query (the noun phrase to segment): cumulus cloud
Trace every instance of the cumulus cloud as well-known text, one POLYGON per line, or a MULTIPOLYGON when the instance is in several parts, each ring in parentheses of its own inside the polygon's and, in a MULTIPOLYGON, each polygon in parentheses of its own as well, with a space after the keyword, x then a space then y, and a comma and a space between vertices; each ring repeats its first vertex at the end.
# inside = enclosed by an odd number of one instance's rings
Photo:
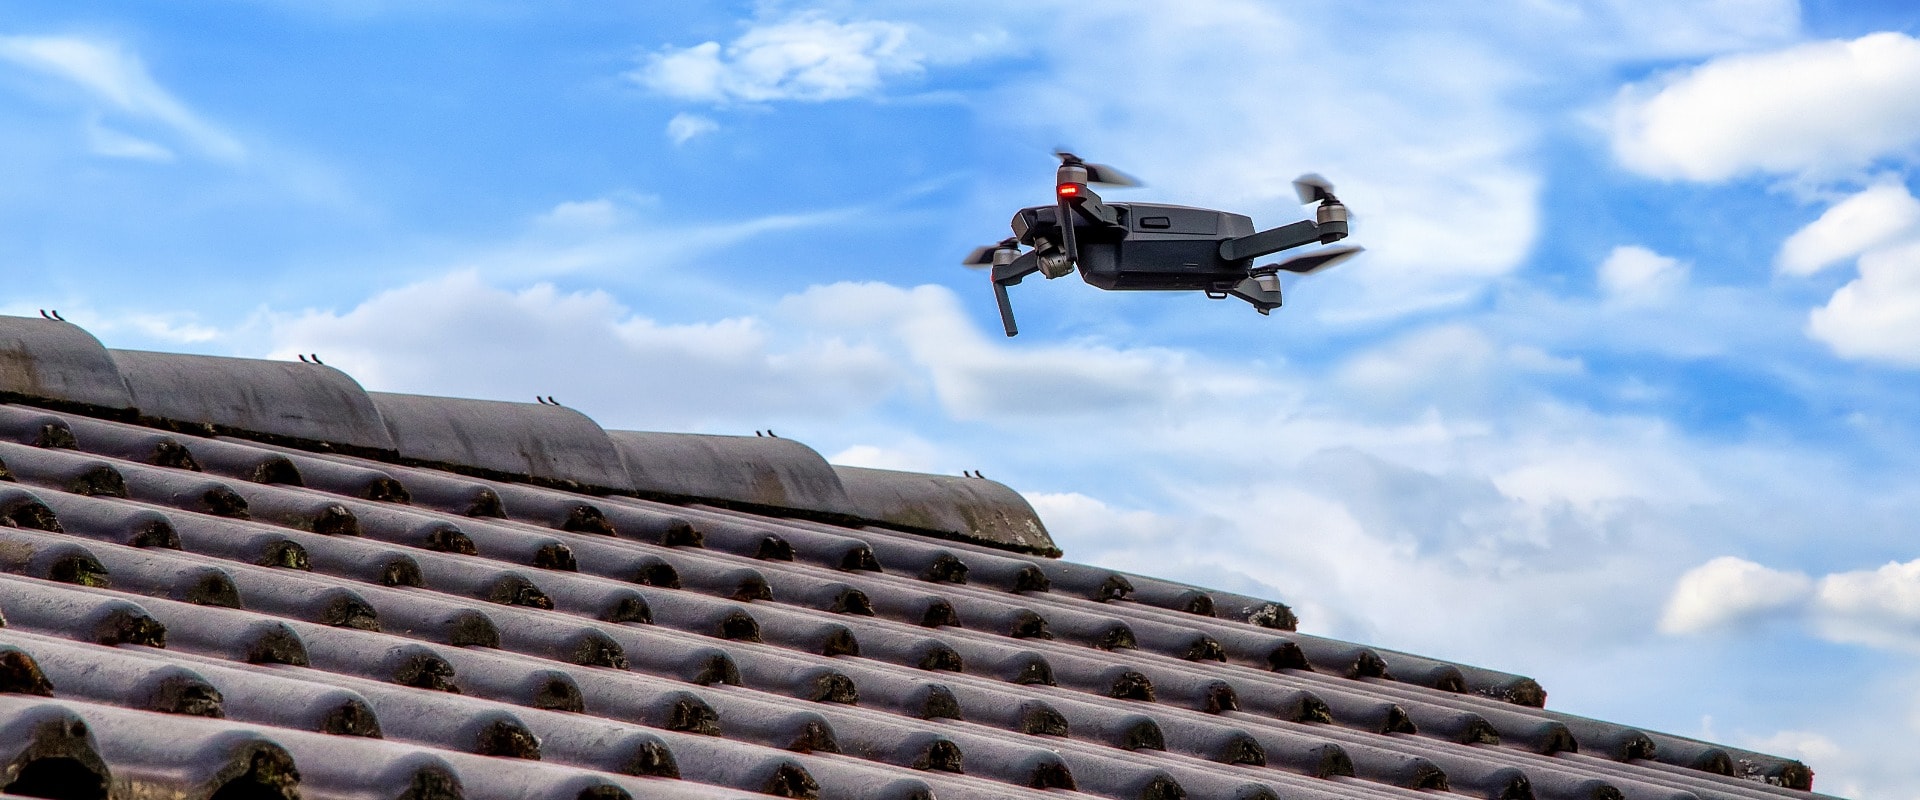
POLYGON ((1714 559, 1685 573, 1677 581, 1658 624, 1659 630, 1671 634, 1690 634, 1746 622, 1798 606, 1812 595, 1813 581, 1804 574, 1774 570, 1736 557, 1726 556, 1714 559))
POLYGON ((815 13, 777 21, 756 23, 727 45, 712 41, 684 48, 666 48, 648 57, 644 66, 628 74, 629 78, 657 92, 679 99, 712 103, 790 101, 829 101, 874 95, 888 79, 920 73, 925 56, 911 45, 908 25, 878 20, 837 21, 815 13))
POLYGON ((1677 259, 1662 255, 1642 246, 1616 246, 1598 268, 1598 284, 1608 299, 1620 303, 1636 305, 1656 304, 1670 298, 1686 284, 1691 267, 1677 259))
POLYGON ((1824 343, 1839 357, 1906 366, 1920 366, 1920 203, 1900 181, 1884 181, 1830 206, 1822 215, 1789 237, 1781 247, 1775 263, 1780 274, 1808 277, 1851 259, 1857 259, 1857 276, 1836 290, 1824 305, 1810 311, 1804 328, 1810 337, 1824 343))
POLYGON ((947 413, 964 420, 1007 415, 1052 417, 1079 414, 1090 408, 1116 413, 1188 403, 1204 405, 1236 401, 1259 395, 1263 382, 1176 351, 1150 347, 1118 348, 1084 344, 1014 347, 993 343, 962 311, 958 298, 948 289, 929 285, 906 289, 878 283, 843 283, 810 288, 781 302, 781 312, 805 318, 830 331, 886 330, 902 348, 902 355, 923 369, 935 395, 947 413))
POLYGON ((1815 634, 1830 641, 1920 653, 1920 560, 1888 563, 1876 568, 1835 572, 1814 578, 1800 572, 1774 569, 1736 557, 1722 556, 1684 573, 1675 583, 1659 623, 1660 631, 1672 634, 1691 634, 1738 627, 1767 616, 1804 620, 1815 634))
POLYGON ((276 357, 317 351, 373 389, 505 399, 552 395, 612 425, 697 429, 720 420, 737 421, 778 414, 836 417, 857 412, 880 401, 898 383, 898 369, 873 348, 828 338, 783 342, 756 319, 738 318, 674 325, 639 316, 604 292, 566 292, 546 283, 509 291, 485 283, 474 272, 458 272, 380 293, 346 312, 320 311, 274 316, 266 321, 276 357))
POLYGON ((1920 560, 1901 563, 1889 563, 1876 569, 1838 573, 1824 577, 1818 587, 1817 608, 1821 633, 1830 639, 1920 652, 1920 560))
POLYGON ((1615 104, 1611 128, 1614 154, 1626 167, 1653 177, 1714 182, 1753 173, 1827 175, 1858 170, 1886 157, 1911 157, 1920 141, 1920 41, 1901 33, 1878 33, 1849 41, 1817 41, 1768 52, 1728 55, 1623 90, 1615 104))
POLYGON ((1794 233, 1783 243, 1776 260, 1777 270, 1786 275, 1807 276, 1898 239, 1920 235, 1920 200, 1916 200, 1902 183, 1885 181, 1832 206, 1813 222, 1794 233))
MULTIPOLYGON (((151 77, 140 57, 116 43, 74 36, 0 36, 0 60, 62 80, 81 90, 102 109, 129 119, 161 125, 203 154, 220 160, 237 161, 245 156, 245 148, 229 134, 201 118, 151 77)), ((103 155, 161 160, 171 155, 164 147, 90 122, 89 137, 92 149, 103 155)))
POLYGON ((1859 257, 1859 277, 1836 290, 1825 306, 1811 311, 1807 326, 1808 334, 1830 346, 1836 354, 1846 358, 1877 361, 1906 366, 1920 366, 1920 242, 1910 242, 1899 246, 1879 248, 1859 257))
POLYGON ((666 133, 669 139, 676 144, 683 144, 695 138, 719 130, 719 124, 710 118, 685 112, 676 115, 670 119, 666 127, 666 133))

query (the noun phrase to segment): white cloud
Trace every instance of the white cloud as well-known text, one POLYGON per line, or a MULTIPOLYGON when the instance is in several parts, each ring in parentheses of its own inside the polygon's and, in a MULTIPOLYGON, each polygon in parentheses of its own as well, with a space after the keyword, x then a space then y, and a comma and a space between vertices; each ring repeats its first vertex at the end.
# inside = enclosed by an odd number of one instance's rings
POLYGON ((1877 33, 1850 41, 1817 41, 1768 52, 1727 55, 1622 91, 1615 104, 1612 128, 1613 152, 1630 169, 1655 177, 1714 182, 1752 173, 1830 175, 1862 169, 1885 157, 1911 157, 1920 141, 1920 41, 1899 33, 1877 33))
POLYGON ((1689 265, 1669 256, 1664 256, 1641 246, 1616 246, 1598 268, 1598 284, 1610 300, 1631 305, 1651 305, 1669 299, 1687 283, 1690 270, 1689 265))
POLYGON ((1844 571, 1813 578, 1801 572, 1778 570, 1736 557, 1722 555, 1687 572, 1676 581, 1660 621, 1660 631, 1671 634, 1692 634, 1737 627, 1768 616, 1804 620, 1814 633, 1829 641, 1920 653, 1920 560, 1888 563, 1873 569, 1844 571))
POLYGON ((1183 403, 1214 404, 1258 395, 1262 383, 1198 361, 1183 353, 1157 348, 1115 348, 1083 344, 1016 347, 994 343, 963 313, 957 297, 944 287, 924 286, 907 289, 876 283, 840 283, 815 287, 781 300, 780 310, 827 330, 861 336, 882 329, 903 349, 901 355, 925 370, 935 396, 947 413, 964 420, 1007 415, 1058 417, 1097 407, 1111 413, 1183 403))
POLYGON ((676 115, 670 119, 666 127, 666 136, 677 145, 683 144, 692 139, 718 130, 719 126, 717 122, 707 117, 683 112, 676 115))
POLYGON ((1378 346, 1355 353, 1334 369, 1331 378, 1343 389, 1369 408, 1390 408, 1407 404, 1423 407, 1438 405, 1449 407, 1476 406, 1498 398, 1511 398, 1516 386, 1515 375, 1578 374, 1585 368, 1577 359, 1558 357, 1532 346, 1503 345, 1483 330, 1459 323, 1438 325, 1414 331, 1378 346))
POLYGON ((1824 306, 1810 310, 1804 327, 1808 336, 1827 345, 1839 357, 1907 366, 1920 366, 1920 204, 1901 182, 1886 180, 1843 200, 1785 240, 1775 261, 1780 273, 1802 278, 1857 257, 1857 277, 1835 290, 1824 306))
POLYGON ((1920 204, 1901 183, 1891 181, 1878 184, 1835 204, 1814 221, 1793 234, 1783 244, 1776 260, 1778 270, 1785 275, 1806 276, 1901 238, 1920 234, 1920 204))
POLYGON ((1814 582, 1804 574, 1774 570, 1736 557, 1724 556, 1712 560, 1683 574, 1676 583, 1659 622, 1659 630, 1671 634, 1690 634, 1739 624, 1801 605, 1812 593, 1814 582))
POLYGON ((665 324, 637 315, 603 292, 565 292, 545 283, 510 292, 486 284, 473 272, 460 272, 380 293, 347 312, 309 311, 299 315, 271 315, 266 321, 274 357, 291 358, 294 353, 317 352, 373 389, 507 399, 551 395, 611 425, 646 426, 650 429, 699 429, 722 420, 731 422, 778 414, 824 417, 851 415, 882 400, 899 383, 899 370, 872 347, 823 336, 791 341, 772 334, 761 320, 738 318, 683 324, 665 324))
POLYGON ((1920 652, 1920 560, 1901 563, 1890 563, 1871 571, 1856 571, 1830 575, 1820 580, 1816 602, 1821 633, 1829 639, 1920 652))
POLYGON ((1812 310, 1806 327, 1809 335, 1831 347, 1835 353, 1845 358, 1878 361, 1907 366, 1920 366, 1920 241, 1870 251, 1858 260, 1859 277, 1836 290, 1825 306, 1812 310))
POLYGON ((874 20, 837 22, 816 13, 774 22, 760 22, 726 45, 711 41, 685 48, 667 48, 649 57, 645 65, 628 76, 656 92, 686 100, 710 102, 830 101, 873 95, 891 78, 920 73, 924 56, 909 43, 910 27, 899 23, 874 20))
POLYGON ((894 445, 889 447, 861 444, 848 447, 825 457, 830 463, 849 466, 932 473, 940 471, 942 456, 932 444, 922 441, 906 446, 894 445))
MULTIPOLYGON (((245 157, 245 149, 232 136, 203 120, 152 78, 140 58, 115 43, 70 36, 0 36, 0 60, 62 79, 85 91, 98 103, 133 120, 160 123, 206 156, 234 162, 245 157)), ((110 156, 152 158, 165 149, 139 139, 95 126, 91 138, 94 149, 110 156)))

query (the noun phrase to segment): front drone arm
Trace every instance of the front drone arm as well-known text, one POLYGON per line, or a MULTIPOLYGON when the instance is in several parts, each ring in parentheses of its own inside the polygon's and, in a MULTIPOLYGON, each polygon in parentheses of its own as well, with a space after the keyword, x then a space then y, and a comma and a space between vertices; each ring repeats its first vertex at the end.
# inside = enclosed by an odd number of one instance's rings
POLYGON ((992 268, 991 279, 1004 329, 1007 337, 1015 337, 1018 333, 1006 287, 1020 283, 1027 276, 1039 270, 1037 252, 1030 251, 1005 264, 996 265, 992 268))

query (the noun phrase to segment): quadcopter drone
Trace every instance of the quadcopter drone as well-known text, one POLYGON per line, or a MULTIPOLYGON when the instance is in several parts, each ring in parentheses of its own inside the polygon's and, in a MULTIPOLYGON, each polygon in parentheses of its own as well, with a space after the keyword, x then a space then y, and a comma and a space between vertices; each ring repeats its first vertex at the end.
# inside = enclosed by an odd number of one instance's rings
POLYGON ((1254 259, 1313 243, 1330 244, 1348 236, 1348 214, 1326 179, 1310 173, 1293 182, 1303 204, 1319 203, 1314 218, 1256 232, 1248 215, 1166 204, 1103 202, 1090 185, 1137 186, 1139 182, 1110 166, 1088 163, 1071 153, 1055 151, 1061 162, 1056 174, 1056 204, 1023 208, 1011 220, 1014 237, 973 251, 963 263, 972 268, 989 268, 1006 336, 1018 334, 1006 288, 1037 272, 1049 279, 1063 277, 1078 268, 1085 283, 1107 290, 1201 290, 1214 299, 1241 297, 1263 315, 1282 305, 1278 271, 1311 274, 1350 258, 1363 250, 1353 246, 1329 247, 1275 264, 1253 266, 1254 259))

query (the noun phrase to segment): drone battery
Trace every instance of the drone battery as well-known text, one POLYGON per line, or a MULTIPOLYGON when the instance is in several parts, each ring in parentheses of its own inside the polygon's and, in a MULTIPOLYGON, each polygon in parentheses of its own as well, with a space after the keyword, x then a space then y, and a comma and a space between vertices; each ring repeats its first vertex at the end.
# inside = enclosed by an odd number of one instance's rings
POLYGON ((1136 203, 1111 203, 1122 210, 1125 225, 1116 230, 1102 226, 1082 226, 1075 231, 1080 236, 1080 269, 1084 281, 1099 288, 1118 290, 1211 290, 1233 285, 1247 276, 1247 264, 1222 259, 1219 250, 1221 239, 1253 233, 1252 219, 1243 215, 1182 206, 1136 203))

